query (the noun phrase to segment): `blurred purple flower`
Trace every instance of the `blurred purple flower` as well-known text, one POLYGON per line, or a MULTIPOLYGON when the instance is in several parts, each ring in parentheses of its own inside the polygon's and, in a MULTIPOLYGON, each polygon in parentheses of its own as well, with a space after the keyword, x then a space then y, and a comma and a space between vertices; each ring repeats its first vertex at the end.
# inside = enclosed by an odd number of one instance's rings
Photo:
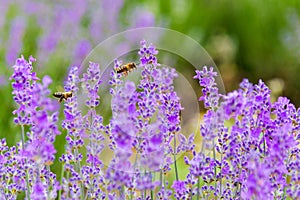
POLYGON ((45 199, 46 197, 44 187, 42 183, 38 181, 33 185, 33 190, 30 196, 31 199, 36 200, 45 199))
POLYGON ((153 178, 151 173, 147 173, 145 174, 138 174, 138 176, 136 178, 136 188, 141 191, 149 190, 153 190, 159 185, 159 181, 153 181, 153 178))
POLYGON ((133 11, 131 15, 131 19, 130 21, 132 25, 132 27, 138 28, 143 27, 150 27, 155 25, 155 16, 150 12, 144 8, 140 7, 136 7, 134 11, 133 11))
POLYGON ((18 58, 19 50, 22 49, 22 41, 25 30, 25 22, 23 18, 21 17, 16 17, 11 23, 11 28, 9 38, 6 45, 8 48, 7 47, 6 57, 6 61, 9 65, 13 64, 14 61, 17 56, 18 58))
POLYGON ((244 183, 244 187, 245 187, 242 192, 241 197, 244 199, 250 199, 255 198, 262 199, 260 198, 269 199, 273 199, 272 196, 272 189, 271 185, 269 181, 270 169, 258 160, 258 158, 250 158, 247 165, 249 172, 248 176, 244 183))
POLYGON ((5 75, 0 75, 0 87, 3 86, 7 85, 8 84, 7 77, 3 76, 5 75))
POLYGON ((113 3, 109 0, 103 0, 101 5, 103 10, 103 12, 109 11, 111 13, 107 15, 105 15, 105 18, 102 18, 102 20, 106 20, 101 24, 103 24, 107 31, 108 31, 111 33, 116 33, 118 26, 118 22, 117 24, 118 18, 118 14, 124 3, 124 1, 122 0, 115 0, 113 3))
POLYGON ((82 62, 83 62, 85 58, 89 53, 92 49, 92 44, 86 39, 83 40, 79 41, 76 46, 75 49, 73 57, 74 57, 73 62, 72 60, 73 64, 73 65, 77 65, 80 66, 82 62))

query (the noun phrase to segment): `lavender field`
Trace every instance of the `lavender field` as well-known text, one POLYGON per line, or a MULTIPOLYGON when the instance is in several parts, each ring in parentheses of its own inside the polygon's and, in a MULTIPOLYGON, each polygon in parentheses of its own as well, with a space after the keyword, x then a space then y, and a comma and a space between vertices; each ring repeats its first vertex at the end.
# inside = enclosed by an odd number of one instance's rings
POLYGON ((253 85, 245 78, 241 83, 239 89, 225 95, 219 94, 215 80, 216 72, 211 68, 204 66, 201 71, 196 69, 194 79, 199 80, 199 91, 202 87, 202 95, 199 100, 204 102, 206 110, 198 132, 201 136, 200 150, 195 149, 199 142, 194 140, 195 134, 190 134, 188 139, 181 130, 181 114, 182 107, 173 85, 173 81, 177 76, 175 69, 163 67, 158 63, 156 56, 158 52, 153 45, 141 40, 141 47, 139 51, 141 73, 138 85, 126 79, 126 75, 116 72, 122 65, 120 60, 115 60, 114 68, 111 72, 110 84, 111 106, 112 115, 108 124, 103 124, 103 117, 96 110, 102 98, 97 94, 101 83, 99 64, 90 62, 87 72, 80 77, 76 66, 71 68, 63 89, 74 94, 64 100, 64 116, 61 121, 57 111, 58 102, 49 96, 51 92, 48 88, 52 81, 49 76, 39 77, 34 71, 35 58, 31 57, 27 60, 23 57, 18 58, 13 66, 14 72, 10 78, 13 89, 12 93, 16 106, 14 122, 18 127, 22 140, 16 146, 8 147, 4 138, 1 142, 1 185, 0 192, 2 199, 14 199, 23 192, 26 199, 183 199, 297 199, 300 194, 299 176, 300 158, 299 145, 300 111, 284 97, 279 97, 275 103, 270 100, 270 90, 263 81, 253 85), (59 161, 62 166, 60 179, 49 169, 54 160, 56 151, 53 144, 61 126, 67 132, 65 150, 59 161), (84 115, 78 106, 77 93, 82 86, 87 96, 85 103, 89 111, 84 115), (107 147, 114 153, 106 166, 102 160, 101 151, 107 147), (179 153, 184 153, 184 163, 178 164, 179 153), (179 178, 183 168, 187 168, 189 172, 179 178))
POLYGON ((0 200, 24 199, 29 200, 86 200, 90 199, 129 200, 180 199, 193 200, 227 199, 264 200, 300 199, 300 84, 299 80, 300 66, 300 1, 289 0, 276 2, 246 0, 237 2, 196 0, 184 1, 177 0, 154 1, 150 2, 133 0, 81 0, 47 1, 25 0, 0 0, 0 200))

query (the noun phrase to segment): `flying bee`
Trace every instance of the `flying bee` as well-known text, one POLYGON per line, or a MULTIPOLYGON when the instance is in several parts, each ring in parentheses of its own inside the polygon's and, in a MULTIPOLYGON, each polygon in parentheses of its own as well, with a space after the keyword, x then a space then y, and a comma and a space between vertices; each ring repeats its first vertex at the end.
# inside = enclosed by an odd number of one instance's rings
POLYGON ((59 102, 60 104, 62 101, 63 100, 67 100, 67 98, 72 97, 73 93, 72 95, 72 92, 56 92, 52 94, 54 95, 53 96, 60 99, 58 100, 59 102))
POLYGON ((126 75, 134 69, 136 68, 136 65, 133 61, 132 63, 128 63, 120 66, 120 67, 116 69, 116 71, 119 75, 121 73, 125 75, 126 75))

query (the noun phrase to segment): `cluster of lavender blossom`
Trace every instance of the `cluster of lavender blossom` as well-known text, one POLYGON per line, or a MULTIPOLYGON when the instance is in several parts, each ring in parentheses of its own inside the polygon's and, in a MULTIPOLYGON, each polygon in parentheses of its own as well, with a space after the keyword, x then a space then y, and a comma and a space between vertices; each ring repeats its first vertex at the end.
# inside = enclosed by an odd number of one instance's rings
MULTIPOLYGON (((46 76, 41 81, 33 71, 32 63, 36 60, 30 56, 29 62, 22 57, 18 59, 13 67, 15 73, 11 76, 14 98, 18 108, 13 112, 15 116, 14 123, 20 126, 21 142, 15 146, 8 147, 4 138, 0 144, 0 199, 16 199, 22 192, 27 199, 179 199, 295 199, 300 197, 300 153, 299 147, 300 111, 284 97, 280 97, 277 102, 270 102, 270 89, 261 81, 255 86, 245 79, 240 85, 240 89, 225 95, 219 94, 215 80, 216 72, 205 67, 200 71, 196 70, 196 76, 202 89, 202 96, 199 100, 203 101, 206 111, 199 130, 202 137, 201 149, 197 149, 193 133, 187 138, 181 131, 180 100, 175 91, 173 80, 178 76, 174 68, 161 67, 156 58, 157 51, 153 45, 142 41, 139 53, 140 58, 141 78, 137 84, 128 80, 121 75, 112 70, 109 83, 110 87, 112 116, 108 124, 104 124, 103 117, 96 111, 101 101, 98 92, 101 85, 101 75, 99 64, 90 62, 87 72, 79 77, 79 67, 72 67, 65 83, 65 91, 74 93, 64 103, 64 119, 61 126, 67 132, 65 150, 64 154, 59 158, 62 168, 59 178, 50 168, 54 161, 56 151, 53 144, 55 137, 59 134, 58 103, 49 96, 50 92, 48 87, 51 83, 50 77, 46 76), (78 93, 82 87, 86 94, 86 107, 89 111, 84 115, 78 104, 78 93), (103 152, 105 148, 111 149, 112 155, 109 165, 103 163, 103 152), (179 153, 183 153, 186 166, 179 165, 177 161, 179 153), (188 167, 188 174, 181 175, 183 167, 188 167)), ((120 68, 121 61, 115 60, 114 69, 120 68)))

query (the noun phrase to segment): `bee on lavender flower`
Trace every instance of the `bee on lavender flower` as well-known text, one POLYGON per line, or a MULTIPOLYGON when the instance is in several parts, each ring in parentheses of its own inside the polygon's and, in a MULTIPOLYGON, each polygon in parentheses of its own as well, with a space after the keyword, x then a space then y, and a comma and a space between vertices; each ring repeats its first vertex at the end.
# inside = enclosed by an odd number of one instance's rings
POLYGON ((120 66, 121 67, 116 68, 116 72, 119 74, 121 73, 125 75, 125 76, 134 69, 136 68, 136 65, 133 61, 132 63, 128 63, 120 66))
POLYGON ((53 93, 53 96, 60 99, 58 100, 59 102, 60 104, 63 100, 67 100, 67 98, 72 97, 73 93, 72 95, 72 92, 57 92, 53 93))

